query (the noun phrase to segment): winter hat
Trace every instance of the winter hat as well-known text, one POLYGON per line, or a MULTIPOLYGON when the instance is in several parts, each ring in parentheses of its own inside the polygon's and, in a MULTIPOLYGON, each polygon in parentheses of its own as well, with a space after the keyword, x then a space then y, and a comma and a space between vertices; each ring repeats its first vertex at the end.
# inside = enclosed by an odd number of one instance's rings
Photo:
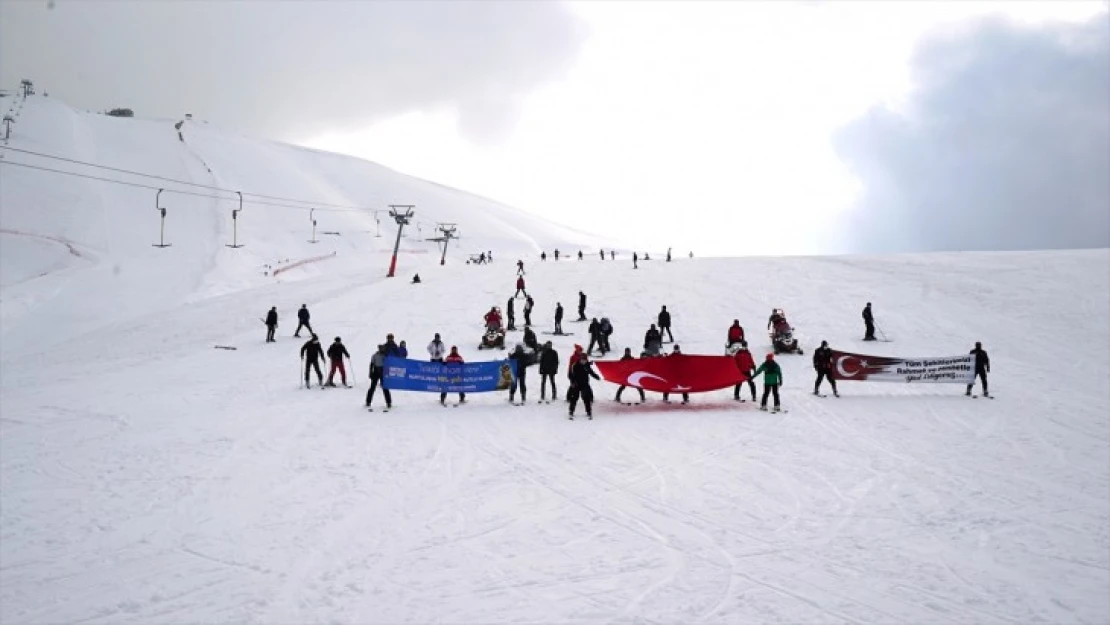
POLYGON ((828 346, 828 342, 823 340, 821 345, 822 347, 826 347, 828 346))
POLYGON ((768 361, 772 361, 774 358, 774 354, 772 353, 768 353, 766 356, 766 360, 768 361))

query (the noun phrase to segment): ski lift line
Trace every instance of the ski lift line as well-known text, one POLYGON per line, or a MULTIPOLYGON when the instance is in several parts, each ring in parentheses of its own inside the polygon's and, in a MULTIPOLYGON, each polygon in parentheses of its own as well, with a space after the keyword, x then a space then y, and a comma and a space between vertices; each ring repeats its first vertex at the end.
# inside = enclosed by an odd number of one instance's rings
MULTIPOLYGON (((203 184, 150 174, 77 160, 8 146, 0 146, 0 149, 9 150, 13 152, 85 166, 131 175, 174 183, 186 186, 197 187, 230 194, 236 193, 236 191, 203 184)), ((250 192, 242 192, 244 196, 249 196, 289 203, 310 205, 314 207, 320 206, 353 210, 369 210, 362 207, 334 204, 274 196, 250 192)))
MULTIPOLYGON (((165 189, 161 187, 144 184, 61 170, 23 163, 0 160, 0 165, 9 166, 17 166, 47 172, 139 188, 165 192, 211 199, 228 200, 236 200, 238 197, 227 197, 191 191, 172 189, 165 189)), ((307 212, 313 209, 309 207, 254 200, 243 200, 243 202, 255 205, 296 210, 307 212)), ((349 208, 325 208, 317 207, 316 210, 331 212, 358 212, 365 213, 373 209, 349 208)), ((230 194, 238 193, 234 191, 223 191, 230 194)))

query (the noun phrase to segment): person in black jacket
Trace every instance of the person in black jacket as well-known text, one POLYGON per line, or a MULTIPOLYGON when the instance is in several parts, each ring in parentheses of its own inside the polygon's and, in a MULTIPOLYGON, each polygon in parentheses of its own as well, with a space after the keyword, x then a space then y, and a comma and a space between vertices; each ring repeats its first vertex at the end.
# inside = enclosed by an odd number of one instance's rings
POLYGON ((665 306, 663 306, 661 311, 658 316, 658 326, 661 338, 664 331, 668 336, 670 340, 669 342, 673 343, 674 339, 670 329, 671 325, 671 317, 665 306))
POLYGON ((538 349, 538 340, 534 331, 527 324, 524 329, 523 340, 524 345, 531 350, 535 350, 538 349))
POLYGON ((298 325, 293 336, 299 338, 299 333, 302 327, 308 330, 312 335, 313 331, 309 322, 310 314, 306 307, 303 303, 302 306, 298 311, 298 325))
POLYGON ((315 369, 319 385, 324 385, 323 377, 319 362, 325 355, 323 350, 319 342, 317 335, 313 333, 308 341, 301 347, 301 359, 305 365, 304 377, 305 381, 305 387, 310 389, 310 370, 315 369))
POLYGON ((590 340, 586 353, 592 353, 596 344, 604 345, 601 336, 602 333, 600 324, 597 318, 593 318, 589 326, 588 331, 590 335, 590 340))
POLYGON ((513 301, 515 297, 510 297, 507 302, 506 309, 506 313, 507 321, 506 330, 509 331, 515 330, 515 318, 513 301))
POLYGON ((521 400, 521 404, 526 403, 526 375, 527 367, 532 364, 532 355, 525 351, 523 344, 517 344, 513 352, 509 355, 509 359, 516 361, 517 367, 517 374, 510 387, 510 402, 515 404, 515 395, 519 385, 521 400))
POLYGON ((863 340, 868 341, 876 340, 874 335, 875 331, 871 307, 871 303, 867 302, 864 309, 863 308, 862 316, 865 323, 865 336, 863 340))
POLYGON ((554 333, 557 335, 562 335, 563 333, 562 327, 561 323, 564 315, 564 310, 560 303, 557 303, 555 314, 555 328, 554 333))
MULTIPOLYGON (((682 392, 682 404, 689 404, 689 392, 682 392)), ((680 346, 675 345, 670 356, 681 355, 680 346)), ((663 401, 669 401, 669 392, 663 392, 663 401)))
POLYGON ((331 364, 328 380, 325 385, 331 387, 335 386, 333 379, 337 369, 341 376, 343 386, 348 386, 346 378, 344 363, 344 357, 349 358, 350 356, 344 345, 341 342, 341 337, 336 337, 333 343, 326 352, 331 364))
POLYGON ((653 323, 645 334, 644 349, 646 354, 653 355, 660 355, 662 342, 660 333, 653 323))
POLYGON ((569 411, 569 417, 573 418, 578 400, 581 399, 585 408, 588 418, 592 420, 592 414, 593 394, 590 385, 590 377, 600 380, 600 376, 593 370, 589 361, 588 354, 583 353, 571 368, 568 376, 570 381, 570 390, 568 394, 570 398, 569 411))
POLYGON ((581 291, 579 293, 579 298, 578 311, 579 317, 578 321, 585 321, 586 319, 585 312, 587 299, 585 293, 581 291))
POLYGON ((834 396, 839 397, 835 380, 832 376, 832 369, 833 365, 832 356, 832 350, 828 346, 827 341, 822 341, 821 346, 813 352, 813 366, 817 374, 814 390, 814 395, 819 395, 819 389, 823 380, 827 378, 832 389, 834 396))
MULTIPOLYGON (((631 348, 626 348, 624 354, 620 359, 620 361, 626 361, 635 359, 631 352, 631 348)), ((621 397, 623 391, 626 387, 626 385, 621 385, 616 392, 615 400, 620 403, 621 397)), ((646 401, 645 391, 641 388, 635 387, 639 394, 641 403, 646 401)))
POLYGON ((525 325, 528 326, 532 325, 531 317, 531 313, 533 309, 534 305, 534 301, 531 295, 527 295, 525 304, 523 312, 524 312, 525 325))
POLYGON ((266 342, 275 342, 274 336, 278 323, 278 314, 275 307, 272 307, 266 316, 264 322, 267 327, 267 335, 266 342))
POLYGON ((550 381, 551 387, 551 394, 552 400, 557 400, 557 392, 555 380, 559 365, 559 357, 557 351, 553 349, 551 341, 547 341, 543 347, 539 357, 539 372, 541 376, 541 401, 545 399, 547 382, 550 381))
POLYGON ((967 387, 966 395, 971 395, 976 376, 981 380, 983 395, 989 397, 987 375, 990 370, 990 362, 989 357, 986 351, 982 349, 981 342, 976 342, 974 349, 968 353, 975 355, 975 360, 974 365, 975 369, 972 382, 967 387))

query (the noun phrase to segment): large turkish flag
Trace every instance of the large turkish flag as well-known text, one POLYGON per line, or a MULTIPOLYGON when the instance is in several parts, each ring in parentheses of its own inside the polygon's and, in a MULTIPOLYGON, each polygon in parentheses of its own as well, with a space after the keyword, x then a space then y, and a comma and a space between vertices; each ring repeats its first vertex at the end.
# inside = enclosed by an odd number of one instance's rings
POLYGON ((594 363, 599 373, 606 381, 655 392, 690 393, 704 392, 732 387, 746 379, 731 356, 720 356, 675 354, 661 357, 652 357, 619 361, 598 361, 594 363))

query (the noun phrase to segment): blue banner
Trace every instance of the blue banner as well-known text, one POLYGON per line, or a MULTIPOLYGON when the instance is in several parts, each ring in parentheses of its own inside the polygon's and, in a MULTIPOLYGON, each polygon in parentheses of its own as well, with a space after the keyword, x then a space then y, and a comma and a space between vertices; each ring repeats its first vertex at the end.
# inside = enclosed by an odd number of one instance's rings
POLYGON ((459 364, 421 361, 388 356, 384 362, 383 385, 391 390, 401 390, 444 393, 469 393, 508 390, 516 376, 516 362, 509 359, 494 361, 459 364))

